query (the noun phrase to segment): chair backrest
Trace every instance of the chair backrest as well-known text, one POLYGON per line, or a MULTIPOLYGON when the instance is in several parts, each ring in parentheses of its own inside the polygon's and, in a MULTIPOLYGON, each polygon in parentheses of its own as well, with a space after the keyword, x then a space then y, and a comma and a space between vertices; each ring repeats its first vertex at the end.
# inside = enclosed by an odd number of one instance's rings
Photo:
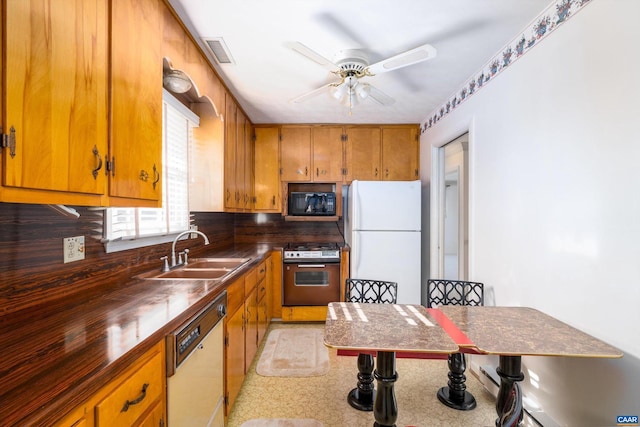
POLYGON ((459 305, 480 306, 484 305, 484 298, 483 283, 475 282, 452 280, 447 280, 429 279, 427 282, 427 307, 431 308, 443 305, 459 305))
POLYGON ((350 278, 346 280, 345 301, 350 302, 373 303, 388 303, 395 304, 397 300, 397 282, 384 281, 365 279, 354 279, 350 278))

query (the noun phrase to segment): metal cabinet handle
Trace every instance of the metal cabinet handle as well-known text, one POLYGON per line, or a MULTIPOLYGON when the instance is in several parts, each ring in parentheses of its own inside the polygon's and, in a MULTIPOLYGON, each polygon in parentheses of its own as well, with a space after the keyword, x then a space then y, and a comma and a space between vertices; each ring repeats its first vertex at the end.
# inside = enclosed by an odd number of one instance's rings
POLYGON ((305 167, 305 176, 308 176, 308 167, 305 167))
POLYGON ((94 180, 97 179, 98 171, 102 168, 103 164, 102 160, 101 155, 100 155, 96 145, 93 146, 92 152, 96 158, 97 160, 97 164, 96 168, 92 170, 92 174, 94 178, 94 180))
POLYGON ((155 163, 153 166, 153 171, 155 179, 152 184, 155 191, 156 187, 156 186, 160 179, 160 175, 159 171, 156 167, 155 163))
POLYGON ((143 401, 146 396, 146 392, 149 385, 148 383, 145 383, 142 388, 141 393, 136 399, 130 401, 126 400, 122 409, 121 408, 121 412, 126 412, 129 408, 130 406, 135 405, 143 401))
POLYGON ((275 206, 276 204, 276 198, 275 194, 272 198, 272 205, 275 206))
POLYGON ((14 127, 15 126, 11 126, 9 130, 9 134, 6 135, 2 134, 2 128, 0 125, 0 148, 8 148, 11 158, 14 158, 16 154, 16 134, 15 136, 16 131, 14 127))
POLYGON ((319 168, 316 168, 316 175, 318 178, 319 174, 319 168))
POLYGON ((378 174, 378 169, 376 166, 375 171, 375 175, 377 178, 378 174))

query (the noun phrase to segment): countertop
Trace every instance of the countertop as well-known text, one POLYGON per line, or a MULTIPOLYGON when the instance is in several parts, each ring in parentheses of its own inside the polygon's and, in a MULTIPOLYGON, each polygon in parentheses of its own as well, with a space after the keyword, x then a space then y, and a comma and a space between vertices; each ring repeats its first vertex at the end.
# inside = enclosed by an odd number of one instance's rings
POLYGON ((112 284, 49 306, 0 318, 0 426, 15 425, 49 425, 89 397, 172 331, 188 320, 210 302, 238 277, 261 261, 272 248, 268 245, 241 245, 232 249, 203 254, 198 257, 252 257, 250 262, 223 281, 196 280, 182 281, 131 280, 112 284))

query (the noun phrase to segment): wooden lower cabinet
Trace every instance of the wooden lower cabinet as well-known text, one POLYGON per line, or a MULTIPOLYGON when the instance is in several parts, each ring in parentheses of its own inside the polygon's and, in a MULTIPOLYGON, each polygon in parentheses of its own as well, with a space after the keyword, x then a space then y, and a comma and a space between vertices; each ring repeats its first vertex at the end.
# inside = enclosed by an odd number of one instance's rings
POLYGON ((227 315, 225 321, 225 416, 228 416, 239 392, 245 377, 245 365, 244 310, 244 302, 243 305, 234 312, 227 315))
POLYGON ((269 312, 270 307, 267 303, 269 291, 269 284, 273 283, 273 279, 269 277, 271 270, 269 266, 272 258, 269 256, 227 288, 227 307, 228 313, 225 319, 225 416, 228 417, 248 371, 256 356, 261 342, 265 335, 271 316, 269 312))
POLYGON ((254 287, 249 293, 245 302, 245 374, 248 373, 251 364, 257 353, 258 347, 258 343, 257 339, 258 335, 258 317, 257 294, 257 289, 254 287))
POLYGON ((156 427, 165 425, 166 415, 166 387, 165 354, 164 340, 162 340, 135 362, 128 369, 106 385, 83 404, 73 410, 55 426, 74 427, 80 426, 89 427, 119 426, 143 427, 156 427))

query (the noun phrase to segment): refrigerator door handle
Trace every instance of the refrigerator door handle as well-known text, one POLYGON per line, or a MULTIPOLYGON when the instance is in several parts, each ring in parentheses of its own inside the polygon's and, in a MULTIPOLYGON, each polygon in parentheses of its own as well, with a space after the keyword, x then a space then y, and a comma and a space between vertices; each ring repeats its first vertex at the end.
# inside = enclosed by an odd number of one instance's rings
POLYGON ((353 234, 351 253, 354 259, 352 260, 353 266, 351 270, 352 272, 358 270, 360 266, 360 258, 359 241, 360 237, 358 232, 353 234))

